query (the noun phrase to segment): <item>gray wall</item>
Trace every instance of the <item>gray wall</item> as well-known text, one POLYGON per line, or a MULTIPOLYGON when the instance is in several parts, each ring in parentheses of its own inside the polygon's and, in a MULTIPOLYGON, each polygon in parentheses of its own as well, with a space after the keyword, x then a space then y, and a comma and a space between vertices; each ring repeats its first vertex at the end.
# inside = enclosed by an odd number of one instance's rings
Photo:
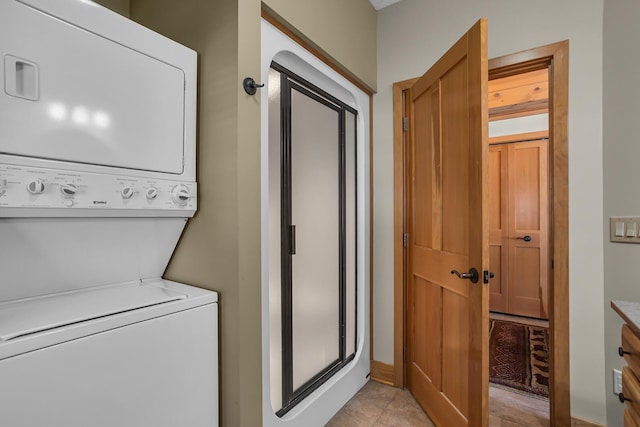
POLYGON ((608 230, 608 218, 613 215, 640 215, 640 201, 638 183, 640 179, 640 168, 638 164, 640 149, 637 139, 640 134, 640 84, 638 74, 640 67, 640 52, 638 45, 640 30, 636 19, 640 16, 640 3, 636 0, 606 0, 604 12, 604 213, 605 229, 604 233, 605 335, 607 418, 608 426, 622 426, 624 407, 612 393, 611 370, 623 366, 623 360, 617 355, 617 348, 620 344, 620 334, 621 320, 610 307, 610 300, 616 299, 640 302, 640 286, 638 278, 638 267, 640 259, 640 245, 610 244, 608 230))
POLYGON ((570 326, 572 415, 602 423, 605 419, 604 319, 602 157, 602 44, 603 0, 543 0, 532 2, 505 0, 404 0, 378 12, 378 93, 374 98, 374 295, 374 359, 393 364, 393 245, 392 82, 419 76, 432 64, 469 28, 481 17, 489 18, 489 58, 568 39, 570 43, 569 132, 570 278, 570 326))

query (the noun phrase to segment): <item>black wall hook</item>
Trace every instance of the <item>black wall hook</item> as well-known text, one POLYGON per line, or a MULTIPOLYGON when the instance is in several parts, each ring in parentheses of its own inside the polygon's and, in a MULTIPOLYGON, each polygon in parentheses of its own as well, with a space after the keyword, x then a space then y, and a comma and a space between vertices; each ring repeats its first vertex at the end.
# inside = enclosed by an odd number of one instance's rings
POLYGON ((264 84, 257 84, 254 79, 250 77, 246 77, 243 81, 243 87, 246 93, 250 95, 255 95, 257 91, 258 88, 260 88, 264 87, 264 84))

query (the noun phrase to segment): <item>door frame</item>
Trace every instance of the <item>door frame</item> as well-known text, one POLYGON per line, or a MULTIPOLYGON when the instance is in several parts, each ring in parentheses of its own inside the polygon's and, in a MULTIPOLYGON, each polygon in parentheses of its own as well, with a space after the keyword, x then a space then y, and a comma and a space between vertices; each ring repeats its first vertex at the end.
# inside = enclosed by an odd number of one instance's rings
MULTIPOLYGON (((489 80, 545 68, 549 69, 549 153, 551 189, 549 209, 551 226, 550 235, 550 254, 553 264, 549 287, 550 386, 549 394, 551 426, 567 426, 571 424, 570 403, 569 311, 568 178, 568 85, 569 41, 555 43, 495 58, 489 60, 489 80)), ((405 222, 405 134, 403 130, 404 92, 410 88, 418 78, 393 83, 393 119, 394 187, 394 359, 393 380, 396 387, 405 387, 406 299, 406 250, 404 246, 405 222)))

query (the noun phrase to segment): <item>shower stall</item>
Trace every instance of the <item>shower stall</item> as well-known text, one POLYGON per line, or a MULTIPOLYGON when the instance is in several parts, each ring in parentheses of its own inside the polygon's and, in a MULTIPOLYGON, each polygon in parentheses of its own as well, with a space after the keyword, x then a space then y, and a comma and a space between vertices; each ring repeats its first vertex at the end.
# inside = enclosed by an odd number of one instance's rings
POLYGON ((262 229, 263 387, 263 425, 323 425, 367 380, 369 372, 369 178, 369 97, 363 92, 265 21, 262 21, 262 81, 267 83, 262 93, 262 229))

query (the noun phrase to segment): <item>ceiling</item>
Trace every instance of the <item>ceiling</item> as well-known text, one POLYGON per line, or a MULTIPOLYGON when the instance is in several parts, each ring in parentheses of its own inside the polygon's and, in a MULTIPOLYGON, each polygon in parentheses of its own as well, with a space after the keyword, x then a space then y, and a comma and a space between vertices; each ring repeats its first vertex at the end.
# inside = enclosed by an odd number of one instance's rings
POLYGON ((376 10, 379 10, 398 2, 402 0, 370 0, 371 4, 373 5, 376 10))

